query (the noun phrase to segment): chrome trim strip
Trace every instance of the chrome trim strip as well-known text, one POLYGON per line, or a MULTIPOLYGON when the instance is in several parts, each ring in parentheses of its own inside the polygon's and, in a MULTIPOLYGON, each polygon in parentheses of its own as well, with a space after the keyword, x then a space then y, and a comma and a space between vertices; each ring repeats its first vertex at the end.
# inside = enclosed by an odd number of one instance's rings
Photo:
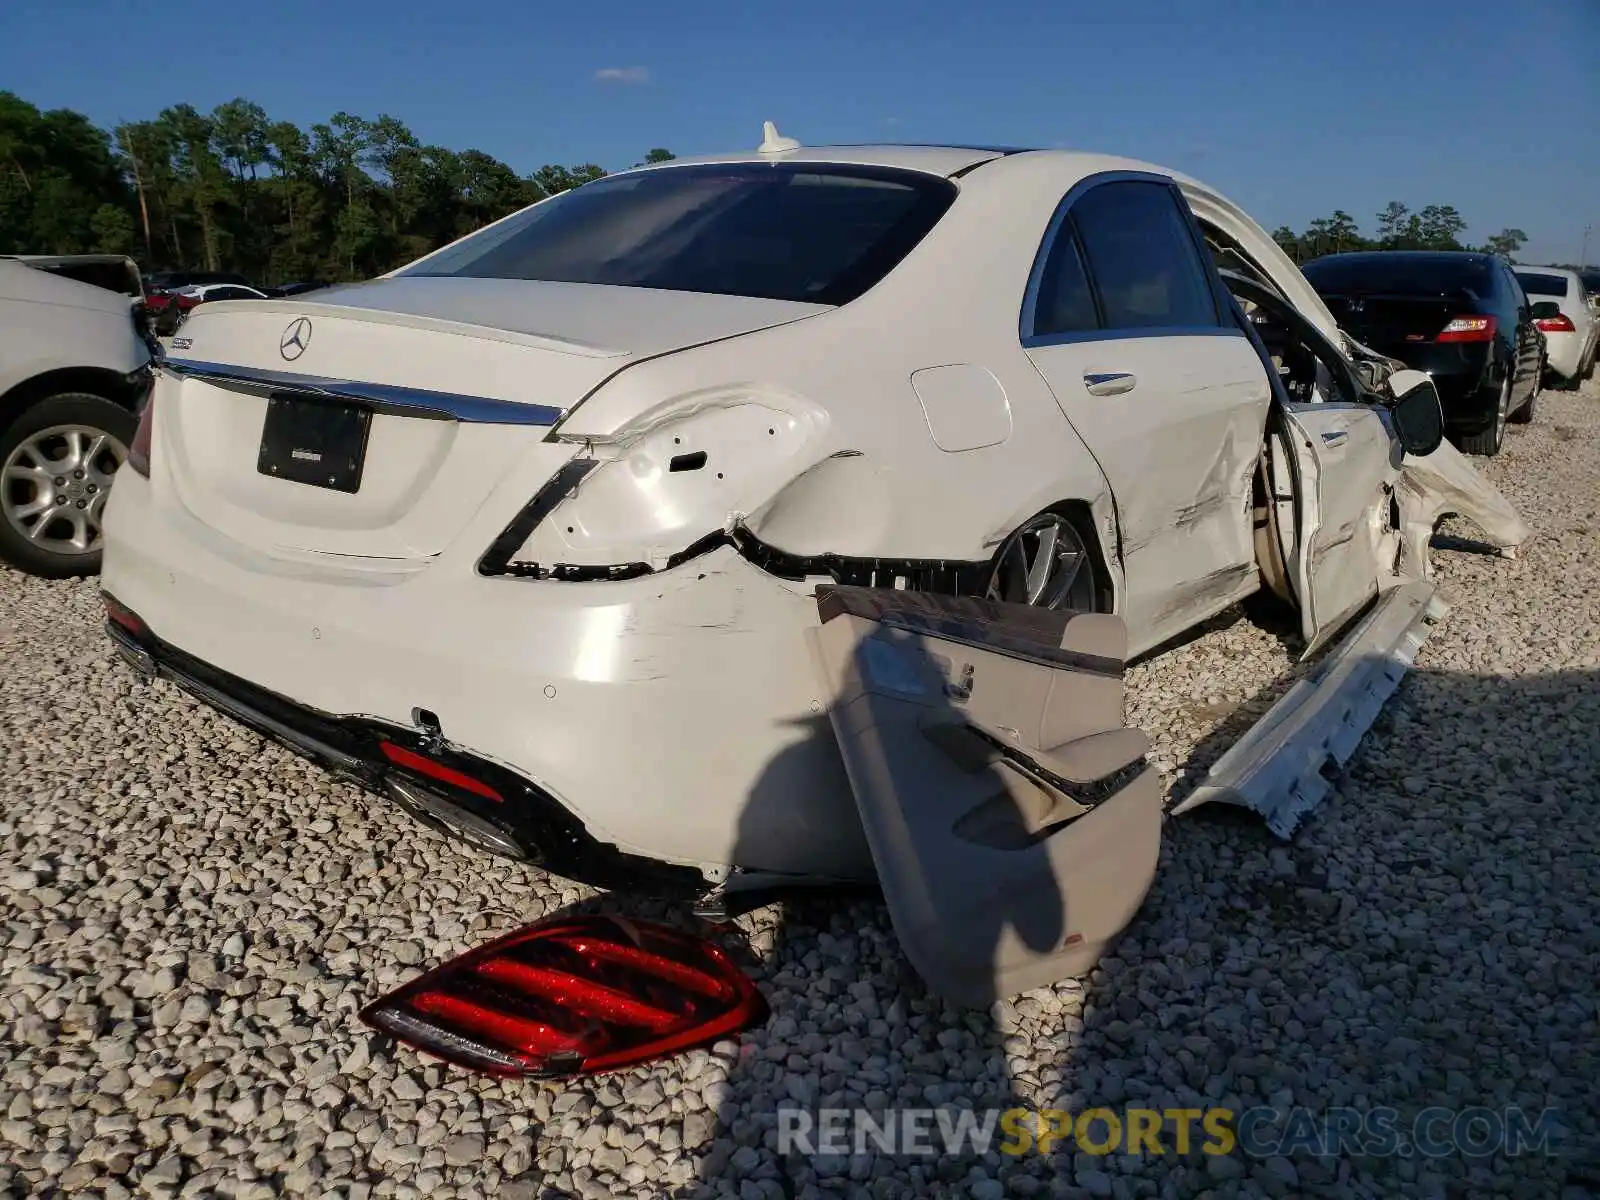
POLYGON ((1221 336, 1245 338, 1243 331, 1232 327, 1208 326, 1155 326, 1135 328, 1081 331, 1037 336, 1024 339, 1022 345, 1025 350, 1070 344, 1124 340, 1155 337, 1164 338, 1203 336, 1221 336))
POLYGON ((567 412, 563 408, 393 385, 337 379, 188 359, 167 357, 160 368, 176 376, 200 378, 230 390, 264 396, 284 393, 359 403, 375 412, 414 418, 476 423, 548 427, 556 424, 567 412))

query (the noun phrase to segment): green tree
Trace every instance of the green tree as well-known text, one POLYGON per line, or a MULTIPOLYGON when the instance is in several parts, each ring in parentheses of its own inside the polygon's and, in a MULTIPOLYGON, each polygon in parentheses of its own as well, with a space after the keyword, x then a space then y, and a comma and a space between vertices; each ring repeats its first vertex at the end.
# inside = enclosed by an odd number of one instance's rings
POLYGON ((1459 250, 1463 248, 1458 238, 1466 227, 1466 222, 1452 205, 1428 205, 1419 213, 1417 232, 1421 244, 1420 248, 1436 250, 1459 250))
POLYGON ((1519 228, 1507 228, 1488 238, 1483 248, 1485 252, 1498 255, 1510 262, 1514 262, 1514 256, 1528 240, 1527 234, 1519 228))
POLYGON ((107 134, 94 126, 81 114, 64 109, 44 112, 10 92, 0 91, 0 252, 78 253, 92 250, 98 241, 94 218, 103 204, 130 208, 131 196, 107 134))
POLYGON ((1336 209, 1329 222, 1328 232, 1333 241, 1333 249, 1335 253, 1359 247, 1362 243, 1359 227, 1351 216, 1345 211, 1336 209))
POLYGON ((1405 232, 1407 221, 1410 216, 1410 209, 1401 201, 1390 201, 1377 215, 1377 240, 1380 248, 1391 249, 1399 247, 1405 232))

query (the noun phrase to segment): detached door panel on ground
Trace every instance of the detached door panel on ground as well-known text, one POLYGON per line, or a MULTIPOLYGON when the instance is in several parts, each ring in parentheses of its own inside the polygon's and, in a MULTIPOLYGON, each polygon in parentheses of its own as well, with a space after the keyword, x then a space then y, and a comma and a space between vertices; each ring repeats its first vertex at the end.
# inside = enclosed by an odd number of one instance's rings
POLYGON ((1146 736, 1123 725, 1123 668, 1127 633, 1120 618, 913 592, 838 586, 818 593, 820 627, 810 632, 818 670, 831 701, 829 713, 897 935, 908 957, 932 988, 957 1003, 977 1006, 1087 970, 1139 909, 1158 862, 1162 814, 1159 775, 1145 763, 1146 736))

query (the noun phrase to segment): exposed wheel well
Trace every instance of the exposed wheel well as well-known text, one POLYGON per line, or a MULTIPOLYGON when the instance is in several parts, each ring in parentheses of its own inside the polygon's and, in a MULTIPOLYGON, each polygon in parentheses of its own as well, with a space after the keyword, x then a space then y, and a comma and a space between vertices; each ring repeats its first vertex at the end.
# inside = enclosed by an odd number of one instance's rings
POLYGON ((19 383, 0 397, 0 426, 7 424, 33 404, 49 396, 71 392, 98 395, 131 411, 136 411, 138 391, 125 375, 109 369, 90 367, 71 367, 45 372, 19 383))

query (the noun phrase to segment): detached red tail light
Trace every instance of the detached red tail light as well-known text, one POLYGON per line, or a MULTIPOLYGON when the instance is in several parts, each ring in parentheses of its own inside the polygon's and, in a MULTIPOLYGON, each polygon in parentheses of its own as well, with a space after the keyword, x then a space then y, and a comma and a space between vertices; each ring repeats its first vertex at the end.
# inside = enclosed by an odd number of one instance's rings
POLYGON ((1575 325, 1567 315, 1562 314, 1558 316, 1540 319, 1535 322, 1537 328, 1545 332, 1571 333, 1576 331, 1575 325))
POLYGON ((1452 318, 1434 340, 1438 343, 1464 343, 1487 342, 1493 340, 1497 331, 1497 319, 1490 315, 1466 315, 1452 318))
POLYGON ((557 1077, 619 1069, 716 1040, 765 1020, 769 1008, 751 980, 711 941, 662 925, 608 916, 582 916, 531 925, 457 957, 365 1007, 360 1016, 368 1024, 417 1049, 463 1067, 498 1076, 557 1077))

